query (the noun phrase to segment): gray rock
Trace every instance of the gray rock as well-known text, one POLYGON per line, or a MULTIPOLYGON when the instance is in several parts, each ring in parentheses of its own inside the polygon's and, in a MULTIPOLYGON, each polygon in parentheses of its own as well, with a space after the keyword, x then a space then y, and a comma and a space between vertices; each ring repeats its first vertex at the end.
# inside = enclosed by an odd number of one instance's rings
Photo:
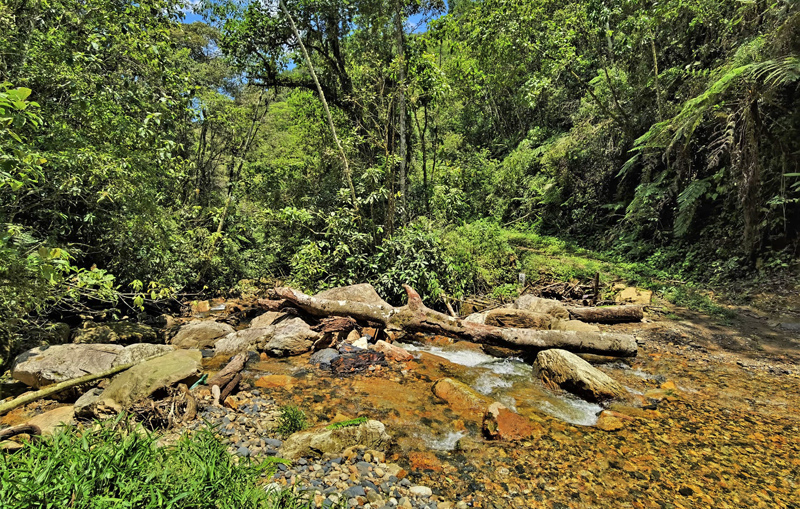
POLYGON ((248 447, 243 446, 239 446, 237 450, 237 455, 244 457, 249 457, 251 453, 251 452, 248 447))
POLYGON ((373 449, 379 449, 388 443, 391 437, 386 433, 384 425, 380 421, 370 420, 357 426, 348 426, 336 429, 328 429, 324 427, 319 427, 309 430, 296 433, 290 436, 283 444, 281 448, 281 455, 287 459, 294 459, 305 456, 318 456, 326 453, 339 454, 345 449, 352 446, 360 446, 373 449))
POLYGON ((276 448, 280 448, 283 442, 282 441, 277 439, 267 438, 268 439, 264 439, 265 444, 271 447, 276 448))
POLYGON ((323 291, 315 295, 315 297, 331 300, 359 302, 374 305, 380 305, 390 307, 388 303, 383 300, 377 293, 372 285, 367 283, 360 284, 343 287, 339 287, 323 291))
POLYGON ((275 330, 271 339, 266 343, 265 350, 271 355, 281 357, 301 354, 309 351, 312 347, 315 341, 321 337, 320 333, 312 330, 309 325, 299 318, 294 318, 282 321, 275 325, 275 330))
POLYGON ((264 346, 274 333, 275 327, 268 327, 266 328, 251 328, 245 329, 231 333, 217 340, 214 345, 217 354, 233 354, 249 350, 255 351, 264 347, 264 346))
POLYGON ((99 344, 67 344, 45 347, 37 347, 21 354, 16 358, 12 370, 12 377, 31 387, 36 388, 80 377, 89 374, 98 373, 109 370, 117 357, 124 349, 122 345, 99 344))
POLYGON ((366 496, 366 493, 363 487, 359 486, 354 486, 345 490, 342 494, 348 498, 354 498, 360 496, 366 496))
POLYGON ((94 388, 81 395, 74 404, 74 413, 76 417, 83 418, 90 418, 93 416, 92 409, 93 405, 98 401, 99 397, 102 393, 104 389, 94 388))
POLYGON ((558 386, 591 401, 599 401, 626 397, 627 393, 621 385, 604 373, 576 355, 562 349, 550 349, 538 353, 534 366, 538 371, 540 376, 546 384, 558 386))
POLYGON ((285 317, 289 316, 288 314, 280 312, 269 311, 257 317, 252 320, 249 326, 251 329, 255 329, 264 328, 274 325, 279 321, 285 317))
POLYGON ((214 345, 215 340, 228 334, 235 332, 233 328, 229 324, 211 321, 203 321, 187 324, 182 326, 176 335, 172 338, 171 342, 176 348, 189 349, 199 349, 210 348, 214 345))
POLYGON ((335 359, 340 356, 339 352, 335 349, 329 348, 325 348, 327 349, 320 350, 311 355, 309 362, 313 364, 320 365, 328 365, 335 359))
POLYGON ((562 303, 556 300, 540 298, 532 295, 523 295, 518 298, 514 304, 514 308, 539 313, 544 313, 556 318, 564 320, 569 320, 570 316, 568 311, 562 303))
POLYGON ((172 351, 176 348, 171 345, 167 345, 144 343, 137 343, 126 346, 113 363, 113 366, 136 363, 153 356, 164 354, 168 352, 172 351))

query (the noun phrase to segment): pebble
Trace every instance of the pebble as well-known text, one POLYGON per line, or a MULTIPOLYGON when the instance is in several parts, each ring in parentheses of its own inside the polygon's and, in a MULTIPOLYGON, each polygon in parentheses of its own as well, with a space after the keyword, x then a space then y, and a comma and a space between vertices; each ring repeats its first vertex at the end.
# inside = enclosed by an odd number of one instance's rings
POLYGON ((413 495, 419 497, 429 497, 433 494, 431 488, 424 486, 414 486, 409 489, 409 492, 413 495))

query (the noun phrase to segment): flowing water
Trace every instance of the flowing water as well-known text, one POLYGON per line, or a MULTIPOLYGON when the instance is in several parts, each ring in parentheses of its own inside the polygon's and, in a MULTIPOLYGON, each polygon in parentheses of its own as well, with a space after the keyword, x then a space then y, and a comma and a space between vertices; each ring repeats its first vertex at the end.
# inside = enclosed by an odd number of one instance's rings
POLYGON ((423 344, 399 344, 410 352, 424 352, 444 358, 453 363, 472 368, 466 378, 470 386, 480 393, 488 396, 523 414, 538 411, 574 425, 590 426, 595 424, 602 407, 565 393, 557 394, 547 389, 538 379, 532 366, 519 359, 513 358, 497 358, 478 351, 460 348, 456 345, 445 347, 423 344))

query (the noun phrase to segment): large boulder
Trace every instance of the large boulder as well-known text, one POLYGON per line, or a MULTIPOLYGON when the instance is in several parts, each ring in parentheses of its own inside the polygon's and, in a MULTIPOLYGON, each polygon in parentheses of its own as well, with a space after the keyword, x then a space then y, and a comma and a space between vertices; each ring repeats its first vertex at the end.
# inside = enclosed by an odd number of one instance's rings
POLYGON ((37 426, 41 431, 43 435, 50 435, 56 432, 61 426, 70 426, 75 424, 75 416, 73 407, 70 405, 57 408, 31 418, 27 423, 28 424, 37 426))
POLYGON ((620 384, 604 373, 576 355, 562 349, 550 349, 538 353, 534 366, 538 369, 539 375, 547 385, 556 386, 580 396, 590 401, 599 401, 611 399, 625 398, 628 394, 620 384))
POLYGON ((115 376, 93 405, 93 413, 99 417, 113 415, 135 403, 151 395, 157 391, 189 378, 198 376, 201 366, 202 353, 197 350, 175 350, 159 357, 141 363, 115 376))
POLYGON ((495 401, 488 397, 479 393, 467 385, 461 382, 451 378, 443 378, 434 383, 433 390, 434 395, 446 402, 449 407, 456 412, 466 414, 476 418, 482 418, 487 409, 495 401))
POLYGON ((129 364, 134 364, 154 356, 161 355, 176 349, 173 345, 156 344, 146 343, 135 343, 125 347, 112 364, 113 366, 129 364))
POLYGON ((560 302, 555 300, 542 298, 531 295, 522 295, 515 301, 514 308, 524 310, 536 313, 543 313, 559 319, 566 320, 570 318, 567 308, 560 302))
POLYGON ((264 348, 265 345, 274 334, 276 328, 271 326, 264 328, 251 328, 245 329, 231 333, 217 340, 214 345, 215 352, 218 354, 233 354, 250 350, 255 351, 264 348))
POLYGON ((280 456, 286 459, 295 459, 305 456, 320 456, 327 453, 332 454, 338 454, 350 447, 356 446, 368 449, 382 449, 392 438, 386 433, 384 424, 374 420, 370 420, 356 425, 333 426, 334 430, 327 427, 319 427, 309 430, 296 433, 290 436, 283 444, 280 450, 280 456))
POLYGON ((45 347, 37 347, 21 354, 16 358, 12 371, 12 377, 33 388, 38 388, 91 374, 104 372, 112 368, 114 362, 118 356, 125 348, 120 345, 98 344, 67 344, 45 347))
POLYGON ((232 326, 225 323, 210 321, 201 321, 187 324, 182 326, 176 335, 172 338, 171 342, 176 348, 187 349, 208 349, 212 348, 216 340, 231 333, 235 332, 232 326))
POLYGON ((251 321, 249 327, 252 329, 259 329, 266 328, 277 323, 279 321, 288 315, 286 313, 271 311, 269 311, 258 316, 251 321))
POLYGON ((350 301, 376 305, 381 305, 389 307, 390 305, 381 298, 371 284, 365 283, 343 287, 339 287, 326 290, 315 295, 315 297, 331 300, 342 301, 350 301))
POLYGON ((275 325, 272 337, 268 339, 264 348, 267 353, 274 356, 281 357, 297 355, 310 351, 315 341, 321 338, 321 334, 311 329, 309 325, 300 318, 291 318, 293 319, 284 320, 275 325))
POLYGON ((153 343, 158 340, 158 336, 155 330, 148 326, 143 324, 131 322, 110 322, 103 324, 97 324, 93 322, 86 322, 83 327, 74 331, 72 339, 74 343, 81 344, 94 343, 127 345, 135 343, 153 343))

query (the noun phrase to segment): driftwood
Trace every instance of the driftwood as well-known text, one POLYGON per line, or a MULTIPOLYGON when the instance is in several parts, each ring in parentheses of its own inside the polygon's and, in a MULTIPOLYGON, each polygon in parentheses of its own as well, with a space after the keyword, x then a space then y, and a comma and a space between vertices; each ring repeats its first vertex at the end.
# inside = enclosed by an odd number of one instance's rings
POLYGON ((635 356, 637 352, 637 343, 631 335, 609 333, 545 330, 497 327, 472 323, 427 308, 418 293, 407 285, 403 285, 408 297, 408 305, 400 307, 323 299, 307 295, 290 288, 279 288, 275 291, 283 298, 315 316, 350 316, 358 320, 367 320, 381 323, 391 333, 417 333, 435 334, 454 337, 474 342, 524 350, 534 352, 551 348, 560 348, 577 353, 591 353, 615 356, 635 356))
POLYGON ((642 320, 643 316, 642 306, 628 305, 622 306, 596 307, 577 307, 567 308, 572 318, 585 322, 602 323, 610 323, 637 322, 642 320))
POLYGON ((41 430, 38 426, 30 424, 24 424, 10 427, 0 430, 0 441, 3 441, 15 436, 22 434, 27 434, 31 436, 38 436, 42 434, 41 430))
POLYGON ((212 393, 215 397, 215 401, 224 403, 226 398, 229 396, 242 380, 241 372, 245 365, 247 358, 247 353, 240 353, 233 357, 229 363, 224 368, 208 381, 208 385, 212 388, 212 393), (213 390, 216 385, 219 395, 213 390))
POLYGON ((334 316, 321 319, 319 323, 311 328, 314 330, 326 334, 326 333, 347 332, 357 328, 358 326, 357 322, 352 318, 345 316, 334 316))

